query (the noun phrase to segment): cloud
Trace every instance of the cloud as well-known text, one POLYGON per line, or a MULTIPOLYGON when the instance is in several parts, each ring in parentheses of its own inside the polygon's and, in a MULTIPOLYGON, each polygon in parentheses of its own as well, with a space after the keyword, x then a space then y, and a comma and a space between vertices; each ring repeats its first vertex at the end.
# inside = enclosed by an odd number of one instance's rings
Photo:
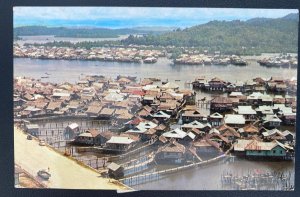
POLYGON ((113 20, 132 19, 146 20, 150 19, 165 20, 169 19, 186 21, 186 22, 190 21, 229 20, 239 19, 244 20, 256 17, 263 17, 274 18, 281 17, 290 13, 297 13, 299 10, 291 9, 245 9, 223 8, 162 8, 132 7, 14 7, 14 17, 15 21, 30 20, 82 20, 94 20, 109 19, 113 20))

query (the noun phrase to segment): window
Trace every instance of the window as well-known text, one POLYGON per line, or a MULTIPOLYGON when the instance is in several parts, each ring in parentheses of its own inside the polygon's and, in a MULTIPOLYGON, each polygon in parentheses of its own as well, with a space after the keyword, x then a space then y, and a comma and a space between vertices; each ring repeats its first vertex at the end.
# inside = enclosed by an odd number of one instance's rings
POLYGON ((276 150, 273 150, 273 153, 276 153, 276 150))
POLYGON ((281 149, 280 153, 282 154, 283 152, 281 149))

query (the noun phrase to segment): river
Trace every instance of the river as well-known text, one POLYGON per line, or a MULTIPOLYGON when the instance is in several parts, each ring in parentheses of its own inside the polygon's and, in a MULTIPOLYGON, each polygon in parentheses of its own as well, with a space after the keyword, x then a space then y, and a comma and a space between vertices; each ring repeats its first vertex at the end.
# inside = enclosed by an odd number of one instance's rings
MULTIPOLYGON (((31 77, 39 79, 47 72, 50 77, 41 79, 41 81, 46 81, 60 83, 66 81, 72 83, 76 82, 85 75, 94 74, 102 75, 114 78, 118 75, 124 75, 137 76, 138 80, 147 77, 157 77, 163 80, 176 81, 183 88, 186 81, 193 81, 198 76, 204 76, 211 78, 216 76, 222 79, 233 82, 250 80, 257 77, 269 78, 273 76, 282 76, 285 78, 297 78, 297 70, 285 68, 269 68, 263 67, 254 61, 250 61, 248 65, 242 67, 230 65, 226 66, 219 66, 173 65, 169 59, 165 58, 160 58, 155 64, 144 64, 92 61, 74 60, 46 60, 23 58, 14 58, 14 76, 22 76, 31 77)), ((257 169, 280 172, 292 171, 292 180, 294 180, 294 162, 261 162, 253 161, 239 160, 232 163, 226 163, 188 170, 177 173, 160 180, 133 187, 138 190, 148 190, 150 189, 157 190, 161 189, 166 190, 183 190, 222 189, 220 180, 221 174, 225 171, 233 171, 241 174, 246 173, 250 170, 257 169)), ((204 93, 200 93, 197 98, 207 95, 204 93)))
POLYGON ((56 37, 53 35, 42 35, 40 36, 18 36, 22 39, 20 40, 13 41, 16 43, 20 45, 22 45, 26 43, 32 44, 35 43, 44 44, 42 43, 52 42, 56 41, 57 42, 61 41, 75 43, 86 41, 90 42, 101 41, 115 41, 125 39, 130 35, 120 35, 119 37, 113 38, 81 38, 63 37, 56 37))
POLYGON ((51 74, 49 78, 41 80, 44 81, 54 82, 58 83, 67 81, 73 83, 79 80, 82 75, 97 74, 115 78, 118 75, 124 75, 137 76, 138 79, 146 77, 157 77, 163 80, 167 79, 170 81, 180 80, 182 82, 194 80, 196 76, 207 76, 208 78, 216 76, 224 80, 227 80, 232 82, 250 80, 253 78, 258 77, 269 78, 273 76, 283 76, 287 78, 297 77, 297 70, 288 68, 269 68, 260 66, 256 61, 250 61, 248 66, 238 66, 230 65, 226 66, 216 65, 207 66, 201 65, 174 65, 171 60, 164 58, 160 58, 155 64, 107 62, 79 60, 47 60, 24 58, 14 58, 14 76, 24 76, 38 78, 45 76, 45 72, 51 74))
POLYGON ((294 161, 276 162, 254 161, 250 161, 236 158, 234 162, 220 162, 204 167, 200 167, 187 170, 176 173, 169 175, 165 178, 146 183, 133 186, 134 189, 141 190, 227 190, 233 189, 227 186, 222 186, 221 179, 221 175, 228 172, 240 176, 256 171, 261 172, 278 172, 287 174, 291 171, 291 184, 294 185, 294 161))

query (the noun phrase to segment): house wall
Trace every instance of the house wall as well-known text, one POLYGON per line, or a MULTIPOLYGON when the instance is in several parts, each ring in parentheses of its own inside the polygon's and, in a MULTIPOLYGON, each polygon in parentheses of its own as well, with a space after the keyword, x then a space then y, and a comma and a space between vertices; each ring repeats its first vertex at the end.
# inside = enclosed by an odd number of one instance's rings
POLYGON ((249 156, 276 156, 274 157, 281 156, 286 156, 286 150, 279 146, 274 147, 272 150, 266 150, 258 151, 260 150, 250 151, 251 150, 246 151, 246 155, 249 156))
POLYGON ((68 127, 65 129, 64 136, 66 139, 71 139, 75 138, 75 136, 79 134, 79 128, 78 127, 74 129, 72 129, 68 127))
POLYGON ((78 136, 77 138, 76 136, 75 142, 83 144, 92 145, 94 145, 94 138, 90 137, 78 136))
POLYGON ((173 153, 165 152, 161 152, 157 154, 156 153, 155 159, 156 157, 156 162, 159 163, 163 163, 170 164, 168 163, 176 164, 180 164, 185 162, 185 156, 181 153, 175 153, 171 152, 173 153))
POLYGON ((209 153, 214 153, 219 151, 214 147, 212 146, 201 146, 203 147, 198 147, 197 146, 196 151, 198 154, 209 153))
POLYGON ((99 134, 96 138, 95 136, 94 143, 96 145, 102 145, 104 144, 109 140, 100 135, 99 134))
POLYGON ((39 134, 39 129, 37 128, 33 128, 31 129, 27 129, 27 132, 32 135, 34 136, 38 136, 39 134))
POLYGON ((210 119, 210 124, 213 126, 220 126, 222 124, 222 120, 220 119, 210 119))
POLYGON ((202 122, 203 118, 204 117, 200 117, 186 116, 182 116, 182 119, 183 123, 188 123, 192 122, 196 120, 199 122, 202 122))
POLYGON ((168 159, 174 159, 181 158, 182 157, 182 153, 168 152, 164 152, 163 154, 163 158, 168 159))
POLYGON ((107 147, 111 149, 123 150, 127 150, 132 147, 132 144, 126 145, 128 144, 113 144, 109 143, 111 144, 107 144, 107 147))

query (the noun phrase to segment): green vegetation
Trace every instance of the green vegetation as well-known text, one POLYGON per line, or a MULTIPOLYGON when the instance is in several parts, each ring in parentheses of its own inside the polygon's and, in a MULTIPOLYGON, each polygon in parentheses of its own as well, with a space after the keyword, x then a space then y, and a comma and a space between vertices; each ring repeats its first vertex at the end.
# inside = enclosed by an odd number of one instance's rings
POLYGON ((208 23, 184 29, 178 29, 172 32, 159 35, 151 35, 140 37, 131 36, 121 42, 126 45, 132 44, 143 45, 157 45, 166 46, 189 47, 195 47, 199 50, 218 51, 227 54, 239 54, 243 55, 250 54, 259 54, 263 52, 297 52, 298 40, 298 17, 289 17, 295 14, 292 14, 285 17, 276 19, 257 18, 246 21, 212 21, 208 23))
POLYGON ((86 38, 116 38, 121 35, 136 34, 158 34, 167 32, 169 30, 165 28, 161 30, 157 29, 149 30, 145 28, 131 28, 133 29, 127 28, 119 29, 97 28, 82 28, 84 27, 78 28, 56 27, 34 26, 24 26, 22 27, 18 27, 14 28, 14 36, 26 36, 49 35, 53 35, 56 37, 63 37, 86 38))
POLYGON ((119 35, 140 33, 139 32, 139 31, 131 29, 117 29, 95 28, 76 28, 56 27, 34 26, 26 26, 22 27, 18 27, 14 28, 14 35, 17 36, 25 36, 46 35, 53 35, 57 37, 62 37, 93 38, 115 38, 119 36, 119 35))
MULTIPOLYGON (((69 42, 57 42, 42 44, 34 44, 36 45, 64 47, 62 46, 87 48, 109 46, 117 46, 122 45, 127 46, 132 44, 137 45, 143 45, 150 46, 157 49, 168 46, 167 51, 172 54, 172 59, 183 53, 185 47, 192 48, 201 52, 207 50, 210 52, 219 51, 223 54, 250 55, 259 55, 262 53, 297 53, 298 47, 298 14, 290 14, 284 17, 275 19, 261 18, 256 18, 245 21, 212 21, 205 24, 183 29, 178 28, 170 32, 156 34, 152 32, 147 35, 141 36, 137 36, 131 35, 126 39, 119 41, 108 41, 82 42, 74 44, 69 42)), ((81 30, 63 28, 52 28, 51 32, 55 30, 57 36, 67 35, 68 37, 75 36, 98 36, 115 36, 121 34, 133 34, 138 29, 120 29, 116 30, 108 29, 100 29, 97 31, 89 29, 81 30)), ((37 35, 37 31, 41 34, 48 35, 51 28, 40 27, 20 27, 15 29, 15 35, 37 35)))

